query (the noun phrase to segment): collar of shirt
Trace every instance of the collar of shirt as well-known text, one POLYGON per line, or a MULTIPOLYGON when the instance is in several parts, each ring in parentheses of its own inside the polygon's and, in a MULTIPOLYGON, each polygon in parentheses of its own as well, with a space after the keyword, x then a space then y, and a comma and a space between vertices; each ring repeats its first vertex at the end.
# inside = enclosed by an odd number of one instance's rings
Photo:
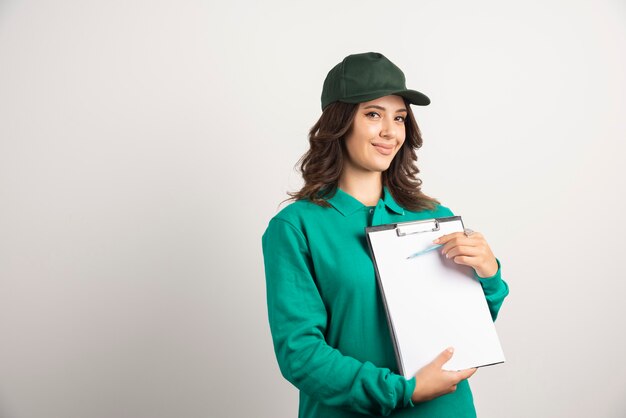
MULTIPOLYGON (((328 201, 333 207, 345 216, 348 216, 365 207, 365 205, 351 195, 342 190, 338 187, 336 187, 336 192, 328 201)), ((404 215, 404 210, 393 198, 387 187, 383 185, 383 198, 378 200, 383 202, 385 206, 397 214, 404 215)))

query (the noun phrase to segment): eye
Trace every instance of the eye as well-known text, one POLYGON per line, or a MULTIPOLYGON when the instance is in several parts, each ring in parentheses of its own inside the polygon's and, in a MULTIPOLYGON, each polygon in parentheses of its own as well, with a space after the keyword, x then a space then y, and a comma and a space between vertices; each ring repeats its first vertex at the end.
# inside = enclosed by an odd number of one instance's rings
POLYGON ((376 112, 370 112, 365 114, 367 115, 365 116, 375 115, 379 116, 380 115, 376 112))
POLYGON ((403 116, 398 116, 398 118, 400 118, 402 122, 405 122, 406 120, 407 119, 403 116))

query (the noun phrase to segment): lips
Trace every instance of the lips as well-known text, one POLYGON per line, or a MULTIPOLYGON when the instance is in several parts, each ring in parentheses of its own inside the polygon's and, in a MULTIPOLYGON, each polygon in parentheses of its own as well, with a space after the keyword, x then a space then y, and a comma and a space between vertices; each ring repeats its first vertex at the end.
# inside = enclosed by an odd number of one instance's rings
POLYGON ((371 144, 376 148, 378 152, 384 155, 391 155, 393 151, 393 145, 382 144, 376 143, 371 144))

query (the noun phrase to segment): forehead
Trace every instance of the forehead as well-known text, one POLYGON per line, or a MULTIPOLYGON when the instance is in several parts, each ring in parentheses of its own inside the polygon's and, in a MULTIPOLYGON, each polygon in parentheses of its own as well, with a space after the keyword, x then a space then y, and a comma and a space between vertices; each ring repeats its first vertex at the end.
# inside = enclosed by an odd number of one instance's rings
POLYGON ((401 96, 393 95, 389 95, 365 102, 360 103, 358 107, 363 108, 370 106, 379 106, 389 110, 393 111, 401 109, 406 109, 404 100, 401 96))

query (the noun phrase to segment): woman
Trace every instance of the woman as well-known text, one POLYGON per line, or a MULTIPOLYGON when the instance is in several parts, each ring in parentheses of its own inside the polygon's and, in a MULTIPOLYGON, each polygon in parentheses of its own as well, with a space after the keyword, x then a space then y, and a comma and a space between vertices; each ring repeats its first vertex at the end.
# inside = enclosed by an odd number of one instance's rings
MULTIPOLYGON (((322 116, 309 132, 310 148, 300 161, 305 184, 299 192, 289 194, 294 201, 271 219, 262 239, 267 287, 268 316, 277 358, 282 375, 300 390, 299 417, 359 417, 363 414, 411 417, 475 417, 472 393, 467 380, 476 368, 455 372, 442 370, 442 366, 452 357, 452 351, 445 350, 411 379, 399 375, 383 306, 377 288, 374 267, 366 243, 365 226, 451 216, 452 211, 421 192, 415 150, 422 146, 422 138, 409 104, 427 106, 431 101, 423 94, 406 88, 403 72, 380 53, 371 53, 349 55, 327 74, 322 93, 322 116)), ((455 233, 441 236, 442 252, 457 263, 472 267, 482 286, 494 321, 509 288, 500 276, 500 263, 493 254, 481 233, 455 233)))

